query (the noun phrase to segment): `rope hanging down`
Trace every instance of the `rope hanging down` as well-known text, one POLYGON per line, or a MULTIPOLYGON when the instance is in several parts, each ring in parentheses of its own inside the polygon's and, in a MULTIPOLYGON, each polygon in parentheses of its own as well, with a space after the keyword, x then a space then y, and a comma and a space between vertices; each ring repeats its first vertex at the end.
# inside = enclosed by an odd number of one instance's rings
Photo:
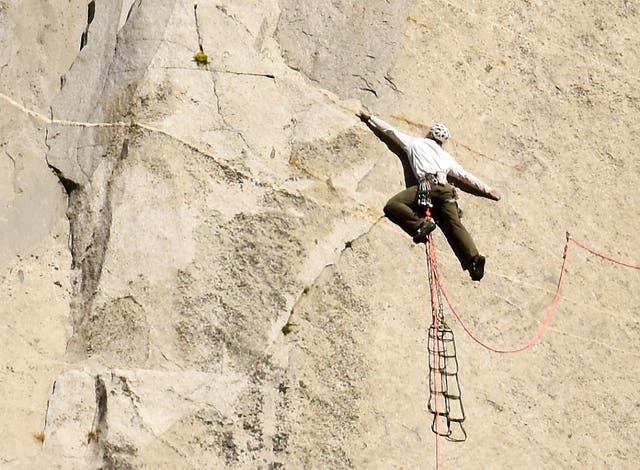
POLYGON ((466 440, 467 434, 462 424, 465 419, 464 409, 461 401, 462 395, 458 375, 459 367, 456 352, 454 333, 444 320, 444 302, 438 274, 436 258, 432 235, 430 233, 427 242, 427 260, 428 274, 431 296, 432 322, 428 330, 429 386, 430 393, 428 408, 433 417, 431 429, 436 435, 436 457, 439 463, 438 437, 442 436, 449 440, 458 442, 466 440), (452 426, 457 423, 457 427, 452 426))

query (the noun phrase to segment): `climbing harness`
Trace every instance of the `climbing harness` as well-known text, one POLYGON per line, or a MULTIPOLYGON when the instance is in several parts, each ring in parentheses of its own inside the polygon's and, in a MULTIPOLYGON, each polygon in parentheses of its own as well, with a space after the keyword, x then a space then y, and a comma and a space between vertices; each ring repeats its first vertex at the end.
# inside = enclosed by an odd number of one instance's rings
MULTIPOLYGON (((431 208, 432 206, 429 193, 431 188, 430 182, 426 178, 422 178, 419 183, 417 192, 416 201, 418 208, 431 208)), ((427 219, 431 215, 427 214, 427 219)))

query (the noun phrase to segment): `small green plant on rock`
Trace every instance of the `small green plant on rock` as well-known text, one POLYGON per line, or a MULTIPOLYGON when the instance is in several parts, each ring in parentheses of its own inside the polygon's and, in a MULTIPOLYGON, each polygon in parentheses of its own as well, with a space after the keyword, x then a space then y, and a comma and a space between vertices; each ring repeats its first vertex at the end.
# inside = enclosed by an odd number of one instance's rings
POLYGON ((92 431, 88 432, 87 437, 87 444, 91 444, 93 442, 97 442, 99 438, 100 432, 99 430, 94 430, 96 431, 92 431))
POLYGON ((196 62, 198 66, 205 66, 209 64, 209 61, 208 56, 203 50, 199 50, 193 57, 193 61, 195 61, 196 62))
POLYGON ((282 328, 282 332, 285 336, 293 332, 294 332, 295 323, 289 322, 287 322, 282 328))

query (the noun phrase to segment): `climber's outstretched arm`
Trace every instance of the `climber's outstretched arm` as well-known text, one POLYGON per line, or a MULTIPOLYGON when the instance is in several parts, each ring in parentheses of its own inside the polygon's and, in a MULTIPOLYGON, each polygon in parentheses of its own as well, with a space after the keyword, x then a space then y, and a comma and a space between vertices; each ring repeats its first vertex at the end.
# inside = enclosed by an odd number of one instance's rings
POLYGON ((386 137, 403 150, 407 152, 411 142, 415 138, 396 129, 388 123, 377 117, 372 115, 367 110, 361 110, 357 115, 361 120, 369 125, 376 130, 382 133, 386 137))
POLYGON ((489 186, 478 178, 464 169, 463 167, 457 163, 450 168, 447 178, 462 190, 471 194, 497 201, 501 199, 501 193, 495 189, 489 186))

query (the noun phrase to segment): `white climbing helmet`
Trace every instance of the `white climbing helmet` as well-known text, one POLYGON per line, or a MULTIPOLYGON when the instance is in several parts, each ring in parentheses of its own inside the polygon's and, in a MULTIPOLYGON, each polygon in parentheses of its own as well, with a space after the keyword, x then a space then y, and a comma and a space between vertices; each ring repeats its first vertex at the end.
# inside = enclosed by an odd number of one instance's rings
POLYGON ((435 139, 441 143, 446 142, 450 137, 450 132, 445 125, 440 123, 437 123, 432 126, 430 130, 435 139))

